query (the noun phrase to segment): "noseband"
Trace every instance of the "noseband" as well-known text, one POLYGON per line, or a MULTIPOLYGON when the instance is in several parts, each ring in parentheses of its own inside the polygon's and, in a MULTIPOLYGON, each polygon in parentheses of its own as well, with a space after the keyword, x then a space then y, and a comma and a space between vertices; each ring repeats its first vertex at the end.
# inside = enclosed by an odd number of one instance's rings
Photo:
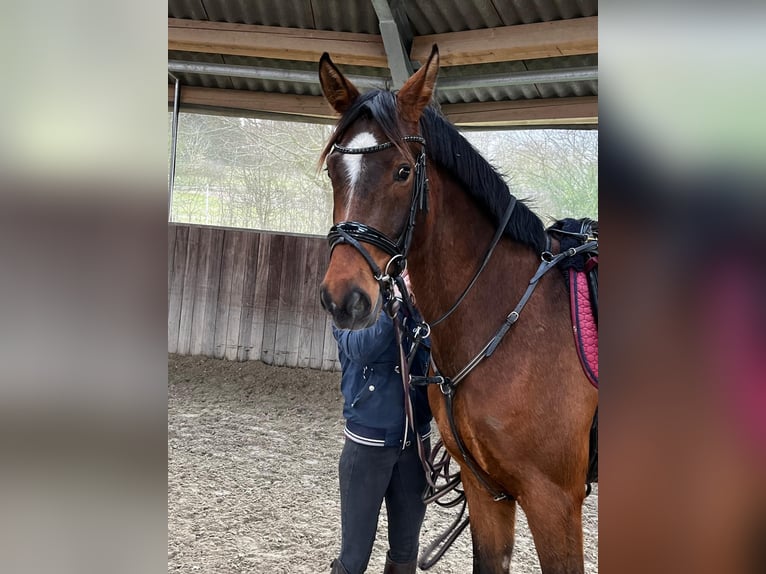
MULTIPOLYGON (((415 163, 409 213, 406 227, 395 242, 384 233, 366 224, 354 221, 342 221, 332 226, 327 236, 331 251, 339 244, 346 243, 357 249, 369 265, 384 294, 388 293, 392 286, 395 278, 399 276, 406 266, 406 259, 411 244, 416 218, 418 211, 428 212, 428 183, 426 172, 425 138, 419 136, 404 136, 403 141, 420 143, 422 147, 415 163), (382 250, 391 257, 382 272, 362 243, 372 245, 382 250)), ((377 145, 360 148, 349 148, 334 143, 333 150, 343 154, 367 154, 374 153, 393 147, 395 143, 388 141, 377 145)))

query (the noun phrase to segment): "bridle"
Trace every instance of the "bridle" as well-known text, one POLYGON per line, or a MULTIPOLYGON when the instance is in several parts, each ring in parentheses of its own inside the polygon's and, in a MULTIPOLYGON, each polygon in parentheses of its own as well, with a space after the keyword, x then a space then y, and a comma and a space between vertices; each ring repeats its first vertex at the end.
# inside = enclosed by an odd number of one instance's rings
MULTIPOLYGON (((331 252, 339 244, 346 243, 355 248, 365 259, 379 285, 388 305, 393 304, 392 288, 394 284, 399 282, 401 273, 405 268, 414 230, 416 217, 419 211, 428 213, 428 182, 426 170, 426 141, 421 135, 403 136, 403 141, 420 143, 422 147, 415 163, 409 213, 405 229, 395 243, 386 234, 366 224, 354 221, 343 221, 331 226, 327 236, 331 252), (391 257, 382 271, 362 243, 373 245, 384 251, 391 257)), ((440 317, 428 325, 424 324, 423 331, 430 331, 430 327, 438 325, 454 312, 474 285, 487 265, 510 219, 517 200, 511 194, 509 203, 480 265, 463 291, 452 306, 440 317)), ((372 146, 351 149, 334 143, 331 153, 337 152, 344 154, 367 154, 374 153, 393 147, 395 143, 388 141, 372 146)), ((399 285, 400 291, 404 293, 403 285, 399 285)), ((389 315, 393 315, 389 307, 389 315)))
MULTIPOLYGON (((391 296, 393 285, 406 266, 406 260, 411 244, 417 215, 420 211, 428 213, 428 181, 426 171, 425 139, 419 135, 403 136, 403 141, 420 143, 422 147, 415 161, 408 219, 405 228, 395 242, 385 234, 371 226, 355 221, 343 221, 331 226, 327 236, 331 252, 339 244, 346 243, 355 248, 365 259, 381 289, 388 302, 394 300, 391 296), (362 243, 366 243, 380 249, 391 257, 382 271, 362 243)), ((349 148, 334 143, 331 153, 336 152, 344 154, 371 154, 393 147, 395 143, 389 141, 373 146, 358 148, 349 148)))

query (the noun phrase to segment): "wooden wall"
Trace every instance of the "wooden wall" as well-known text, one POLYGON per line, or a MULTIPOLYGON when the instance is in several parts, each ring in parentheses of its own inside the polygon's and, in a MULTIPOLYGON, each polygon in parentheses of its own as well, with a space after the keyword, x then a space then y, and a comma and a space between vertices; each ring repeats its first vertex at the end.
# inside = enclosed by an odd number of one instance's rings
POLYGON ((318 287, 328 263, 329 252, 325 238, 175 224, 168 225, 168 351, 181 354, 202 355, 233 360, 260 360, 269 364, 327 370, 339 370, 336 344, 330 329, 331 321, 319 304, 318 287))

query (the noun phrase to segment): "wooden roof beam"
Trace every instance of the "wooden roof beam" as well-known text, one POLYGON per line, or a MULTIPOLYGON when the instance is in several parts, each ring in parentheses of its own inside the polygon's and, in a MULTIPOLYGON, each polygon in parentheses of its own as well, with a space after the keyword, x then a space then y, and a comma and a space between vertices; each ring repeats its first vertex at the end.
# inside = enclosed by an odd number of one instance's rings
MULTIPOLYGON (((464 104, 442 104, 442 112, 457 126, 523 126, 589 124, 598 124, 598 111, 597 96, 581 97, 553 98, 499 102, 483 102, 464 104)), ((224 109, 273 114, 283 114, 305 117, 307 122, 313 119, 332 120, 337 118, 322 96, 305 96, 226 89, 183 86, 181 92, 181 111, 186 106, 205 108, 224 109)), ((168 85, 168 103, 173 104, 174 86, 168 85)))
POLYGON ((581 97, 549 98, 526 100, 456 104, 445 104, 441 106, 442 112, 455 124, 461 126, 506 125, 549 125, 598 124, 598 98, 594 96, 583 96, 581 97))
POLYGON ((172 50, 304 61, 318 63, 323 52, 329 52, 335 63, 388 68, 388 61, 382 38, 378 35, 333 32, 327 31, 227 23, 168 18, 168 49, 172 50))
MULTIPOLYGON (((389 62, 381 35, 362 34, 226 23, 168 18, 168 50, 174 50, 317 62, 326 50, 336 63, 388 68, 389 62)), ((439 45, 441 66, 449 66, 598 53, 598 16, 414 37, 410 57, 412 61, 425 62, 434 43, 439 45)))
POLYGON ((426 62, 433 44, 439 44, 440 66, 450 66, 521 60, 598 53, 598 16, 583 18, 527 24, 421 36, 415 37, 410 57, 413 62, 426 62))
MULTIPOLYGON (((181 112, 184 105, 248 111, 298 115, 310 118, 314 117, 318 118, 333 119, 338 118, 323 97, 249 91, 243 90, 182 86, 181 91, 181 112)), ((172 104, 174 95, 174 86, 168 85, 168 102, 172 104)))

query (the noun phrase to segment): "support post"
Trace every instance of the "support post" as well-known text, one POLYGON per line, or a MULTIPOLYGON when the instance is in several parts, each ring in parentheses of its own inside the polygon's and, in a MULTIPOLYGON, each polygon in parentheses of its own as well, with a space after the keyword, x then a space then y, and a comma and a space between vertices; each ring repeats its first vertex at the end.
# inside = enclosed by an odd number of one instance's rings
POLYGON ((399 0, 371 0, 377 16, 387 58, 393 81, 393 87, 398 90, 413 73, 413 68, 408 55, 411 47, 412 37, 403 7, 399 4, 399 0))
POLYGON ((177 139, 180 99, 180 80, 171 74, 175 81, 175 85, 171 134, 171 149, 169 185, 168 196, 168 221, 171 221, 175 174, 176 159, 177 139))

